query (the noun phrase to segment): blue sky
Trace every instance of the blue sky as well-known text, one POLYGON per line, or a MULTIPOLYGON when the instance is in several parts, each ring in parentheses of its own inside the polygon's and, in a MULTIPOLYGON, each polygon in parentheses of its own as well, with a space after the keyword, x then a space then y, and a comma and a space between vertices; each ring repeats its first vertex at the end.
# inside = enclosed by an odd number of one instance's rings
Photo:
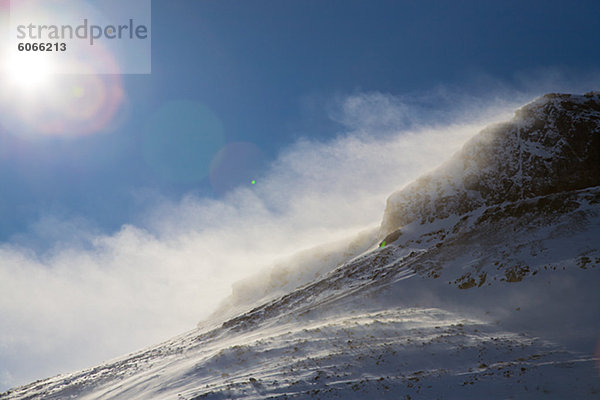
MULTIPOLYGON (((91 365, 189 329, 230 292, 231 283, 300 249, 345 237, 360 228, 378 224, 388 193, 441 162, 486 123, 509 116, 514 107, 548 91, 583 92, 598 89, 600 78, 600 4, 596 1, 519 1, 215 0, 152 1, 152 75, 99 76, 95 82, 116 90, 106 98, 114 105, 100 125, 90 128, 84 120, 67 135, 46 135, 5 122, 11 109, 0 110, 0 230, 0 290, 14 294, 0 301, 0 319, 10 322, 11 329, 0 334, 0 389, 50 374, 91 365), (92 350, 87 342, 92 336, 97 344, 92 350)), ((68 106, 75 116, 86 114, 85 101, 68 106)), ((40 89, 34 94, 40 98, 49 95, 40 89)))
MULTIPOLYGON (((599 64, 600 26, 597 2, 527 1, 479 2, 326 0, 322 1, 187 1, 153 2, 152 76, 123 76, 122 82, 128 101, 127 116, 114 131, 77 138, 55 138, 33 141, 22 139, 17 132, 1 132, 2 146, 12 154, 0 158, 0 177, 4 191, 0 209, 3 221, 0 239, 9 240, 45 214, 84 217, 103 231, 117 230, 125 222, 134 222, 136 210, 147 205, 135 193, 142 191, 175 198, 191 191, 209 196, 220 195, 201 174, 177 178, 148 167, 142 144, 145 126, 165 102, 188 101, 207 108, 222 123, 222 143, 251 142, 260 150, 245 180, 228 170, 235 183, 246 183, 283 148, 301 137, 328 139, 341 130, 329 117, 328 108, 334 98, 359 92, 379 92, 404 96, 418 95, 442 87, 486 100, 500 87, 526 92, 538 90, 527 80, 554 69, 566 79, 595 72, 599 64)), ((206 168, 214 152, 209 149, 193 167, 206 168)), ((170 163, 178 151, 174 146, 172 154, 162 154, 159 162, 170 163)), ((190 173, 183 168, 172 173, 183 175, 190 173)))

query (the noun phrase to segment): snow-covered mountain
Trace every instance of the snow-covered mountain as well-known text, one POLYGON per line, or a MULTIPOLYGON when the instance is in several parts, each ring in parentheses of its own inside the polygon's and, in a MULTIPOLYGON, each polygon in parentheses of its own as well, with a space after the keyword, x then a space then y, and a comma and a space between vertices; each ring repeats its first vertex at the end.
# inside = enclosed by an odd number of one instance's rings
POLYGON ((276 270, 269 281, 240 284, 241 288, 217 315, 229 317, 205 322, 199 328, 164 343, 87 370, 43 380, 0 394, 0 399, 141 399, 320 398, 361 399, 366 398, 415 399, 600 398, 600 225, 600 94, 590 93, 583 96, 551 94, 538 99, 517 111, 514 120, 484 129, 441 167, 390 196, 380 229, 365 232, 328 252, 322 247, 316 259, 306 255, 296 268, 276 270))
POLYGON ((482 207, 600 185, 600 141, 599 128, 600 108, 597 94, 590 93, 585 96, 550 94, 542 97, 516 111, 513 121, 491 126, 482 131, 466 144, 462 150, 434 172, 422 177, 404 189, 395 193, 389 198, 381 229, 387 232, 417 220, 430 221, 452 215, 461 215, 482 207))

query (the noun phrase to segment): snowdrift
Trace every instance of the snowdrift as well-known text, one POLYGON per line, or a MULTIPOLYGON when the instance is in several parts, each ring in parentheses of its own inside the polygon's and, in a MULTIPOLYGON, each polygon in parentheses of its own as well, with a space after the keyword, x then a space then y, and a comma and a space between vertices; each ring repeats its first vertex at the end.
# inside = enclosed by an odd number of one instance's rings
POLYGON ((228 316, 223 323, 205 325, 166 342, 90 369, 35 382, 0 395, 0 399, 216 399, 367 398, 406 399, 419 398, 504 399, 508 398, 589 399, 600 397, 599 361, 600 327, 600 96, 592 93, 582 96, 549 94, 520 109, 512 121, 485 129, 440 168, 389 197, 380 229, 322 252, 320 257, 297 258, 298 269, 277 267, 268 282, 250 281, 240 284, 234 296, 219 312, 228 316))

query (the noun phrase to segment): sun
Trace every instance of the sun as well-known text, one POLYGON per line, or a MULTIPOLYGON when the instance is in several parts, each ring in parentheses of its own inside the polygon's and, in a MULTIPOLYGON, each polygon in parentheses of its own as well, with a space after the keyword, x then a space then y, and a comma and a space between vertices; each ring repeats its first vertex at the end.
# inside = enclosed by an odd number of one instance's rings
POLYGON ((12 53, 6 58, 3 66, 7 82, 18 89, 29 90, 41 87, 49 83, 51 75, 55 72, 53 64, 47 55, 42 52, 37 53, 12 53))

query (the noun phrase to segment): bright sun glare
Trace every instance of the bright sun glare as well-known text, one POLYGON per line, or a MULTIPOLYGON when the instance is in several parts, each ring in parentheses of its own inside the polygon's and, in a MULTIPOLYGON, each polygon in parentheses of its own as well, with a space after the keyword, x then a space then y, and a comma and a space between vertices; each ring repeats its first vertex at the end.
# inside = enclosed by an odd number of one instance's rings
POLYGON ((49 81, 49 77, 52 72, 53 68, 52 64, 44 54, 14 54, 7 59, 4 67, 7 77, 8 82, 22 89, 33 89, 41 86, 45 84, 49 81))

